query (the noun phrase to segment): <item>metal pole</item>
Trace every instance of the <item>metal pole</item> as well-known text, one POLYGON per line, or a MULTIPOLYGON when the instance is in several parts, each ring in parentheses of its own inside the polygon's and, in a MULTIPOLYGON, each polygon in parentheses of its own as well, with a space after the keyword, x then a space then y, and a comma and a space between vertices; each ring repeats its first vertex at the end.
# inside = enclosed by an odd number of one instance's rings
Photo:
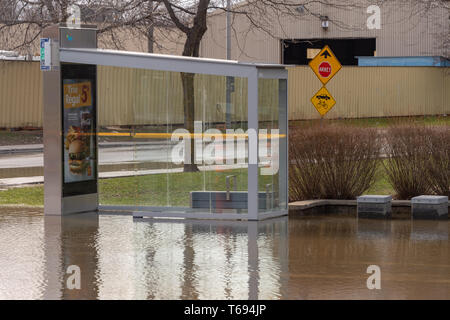
POLYGON ((231 0, 227 0, 227 4, 226 21, 226 34, 227 40, 226 51, 226 59, 229 60, 231 59, 231 11, 231 0))
POLYGON ((148 37, 147 35, 148 41, 148 53, 153 53, 154 51, 154 14, 153 16, 154 11, 153 0, 150 0, 149 3, 149 15, 150 25, 148 31, 148 37))
MULTIPOLYGON (((234 90, 234 77, 227 77, 226 80, 226 129, 231 128, 231 94, 234 90)), ((231 4, 231 0, 227 0, 226 23, 226 59, 231 61, 231 4)))

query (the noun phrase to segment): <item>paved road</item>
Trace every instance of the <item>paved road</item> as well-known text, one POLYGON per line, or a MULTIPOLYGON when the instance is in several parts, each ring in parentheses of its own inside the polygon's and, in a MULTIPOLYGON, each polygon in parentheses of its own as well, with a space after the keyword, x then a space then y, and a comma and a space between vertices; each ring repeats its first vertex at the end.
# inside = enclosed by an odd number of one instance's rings
MULTIPOLYGON (((109 164, 120 164, 138 162, 167 162, 171 153, 171 147, 163 145, 156 145, 152 146, 141 146, 137 149, 133 147, 117 147, 99 148, 99 161, 100 165, 109 164)), ((43 167, 43 152, 33 152, 29 153, 0 154, 0 169, 13 168, 43 167)))
MULTIPOLYGON (((130 170, 129 164, 140 163, 163 163, 172 162, 172 150, 174 145, 169 145, 158 143, 142 143, 126 145, 113 143, 99 146, 99 162, 100 166, 109 165, 118 165, 110 172, 100 172, 100 178, 154 174, 172 172, 182 172, 183 168, 142 170, 138 171, 130 170)), ((43 182, 42 172, 40 171, 43 166, 43 158, 42 145, 31 145, 27 146, 0 146, 0 187, 5 187, 39 183, 43 182)), ((204 171, 233 169, 246 167, 246 165, 235 164, 231 165, 223 165, 201 166, 199 169, 204 171)))
MULTIPOLYGON (((134 144, 124 146, 119 144, 100 145, 99 152, 99 165, 106 165, 129 164, 139 162, 157 162, 161 163, 172 162, 172 149, 175 144, 169 145, 158 143, 134 144)), ((31 151, 27 153, 25 149, 19 149, 18 146, 8 148, 14 153, 8 152, 7 147, 1 147, 4 149, 0 154, 0 169, 19 168, 43 167, 43 152, 39 151, 39 146, 29 146, 27 150, 31 151)), ((211 158, 206 158, 205 161, 212 160, 211 158)))
MULTIPOLYGON (((131 164, 139 162, 160 162, 165 163, 171 160, 172 146, 160 145, 142 146, 142 145, 137 148, 133 147, 116 147, 100 148, 99 153, 99 159, 100 165, 120 165, 111 172, 99 172, 100 178, 123 177, 127 176, 182 172, 184 168, 142 170, 137 171, 126 169, 124 165, 121 169, 121 165, 131 164)), ((16 154, 0 155, 0 188, 5 187, 42 183, 44 180, 43 176, 34 174, 25 173, 25 168, 38 168, 43 166, 43 154, 34 152, 28 154, 22 153, 16 154), (8 171, 8 175, 2 175, 2 172, 8 171), (12 174, 10 169, 16 169, 12 174)), ((241 168, 247 167, 245 164, 235 164, 233 165, 223 165, 201 166, 200 171, 223 170, 241 168)))

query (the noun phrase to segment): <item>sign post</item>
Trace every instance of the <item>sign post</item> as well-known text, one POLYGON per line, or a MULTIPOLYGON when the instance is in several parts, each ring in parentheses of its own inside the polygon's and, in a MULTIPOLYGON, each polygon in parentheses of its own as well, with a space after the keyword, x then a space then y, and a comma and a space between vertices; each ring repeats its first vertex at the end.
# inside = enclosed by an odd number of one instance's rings
POLYGON ((325 46, 316 56, 313 60, 310 61, 309 65, 320 81, 322 82, 323 86, 312 98, 311 101, 320 114, 322 119, 328 111, 332 109, 336 102, 328 91, 325 86, 340 70, 342 66, 332 51, 328 46, 325 46))

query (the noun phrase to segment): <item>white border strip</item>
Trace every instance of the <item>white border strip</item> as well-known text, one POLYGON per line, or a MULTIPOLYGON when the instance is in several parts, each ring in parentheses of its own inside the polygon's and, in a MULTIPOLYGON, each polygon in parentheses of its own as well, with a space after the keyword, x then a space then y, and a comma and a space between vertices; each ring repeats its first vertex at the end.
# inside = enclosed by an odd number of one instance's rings
POLYGON ((241 63, 234 61, 221 60, 175 56, 110 50, 92 49, 78 49, 60 48, 60 61, 68 63, 93 64, 99 65, 153 70, 179 72, 228 76, 247 77, 255 72, 256 68, 264 69, 268 77, 279 76, 283 78, 287 77, 287 72, 283 73, 284 66, 280 65, 272 65, 241 63))

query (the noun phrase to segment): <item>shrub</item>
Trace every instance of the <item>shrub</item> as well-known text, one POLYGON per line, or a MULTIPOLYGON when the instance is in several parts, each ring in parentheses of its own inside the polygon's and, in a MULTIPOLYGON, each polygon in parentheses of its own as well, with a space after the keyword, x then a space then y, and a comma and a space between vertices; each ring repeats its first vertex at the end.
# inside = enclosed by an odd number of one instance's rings
POLYGON ((297 129, 295 130, 290 130, 289 141, 289 193, 290 201, 295 201, 309 199, 317 199, 322 196, 321 185, 321 176, 322 172, 320 166, 319 160, 321 157, 320 148, 317 146, 323 142, 315 140, 320 138, 316 129, 297 129))
POLYGON ((325 124, 318 124, 311 127, 291 129, 290 138, 290 172, 289 176, 290 182, 290 201, 321 198, 344 199, 354 199, 372 186, 379 161, 380 151, 380 141, 376 129, 347 127, 325 124))
POLYGON ((427 173, 432 193, 439 195, 445 195, 450 197, 450 127, 446 126, 433 128, 430 133, 429 150, 430 158, 427 167, 427 173))
POLYGON ((432 152, 431 140, 430 138, 433 132, 432 128, 421 125, 407 124, 399 124, 389 127, 386 131, 385 137, 386 145, 385 150, 387 159, 383 162, 389 183, 391 184, 396 193, 396 197, 402 199, 409 199, 415 196, 422 195, 430 193, 432 184, 429 176, 430 156, 432 152))

